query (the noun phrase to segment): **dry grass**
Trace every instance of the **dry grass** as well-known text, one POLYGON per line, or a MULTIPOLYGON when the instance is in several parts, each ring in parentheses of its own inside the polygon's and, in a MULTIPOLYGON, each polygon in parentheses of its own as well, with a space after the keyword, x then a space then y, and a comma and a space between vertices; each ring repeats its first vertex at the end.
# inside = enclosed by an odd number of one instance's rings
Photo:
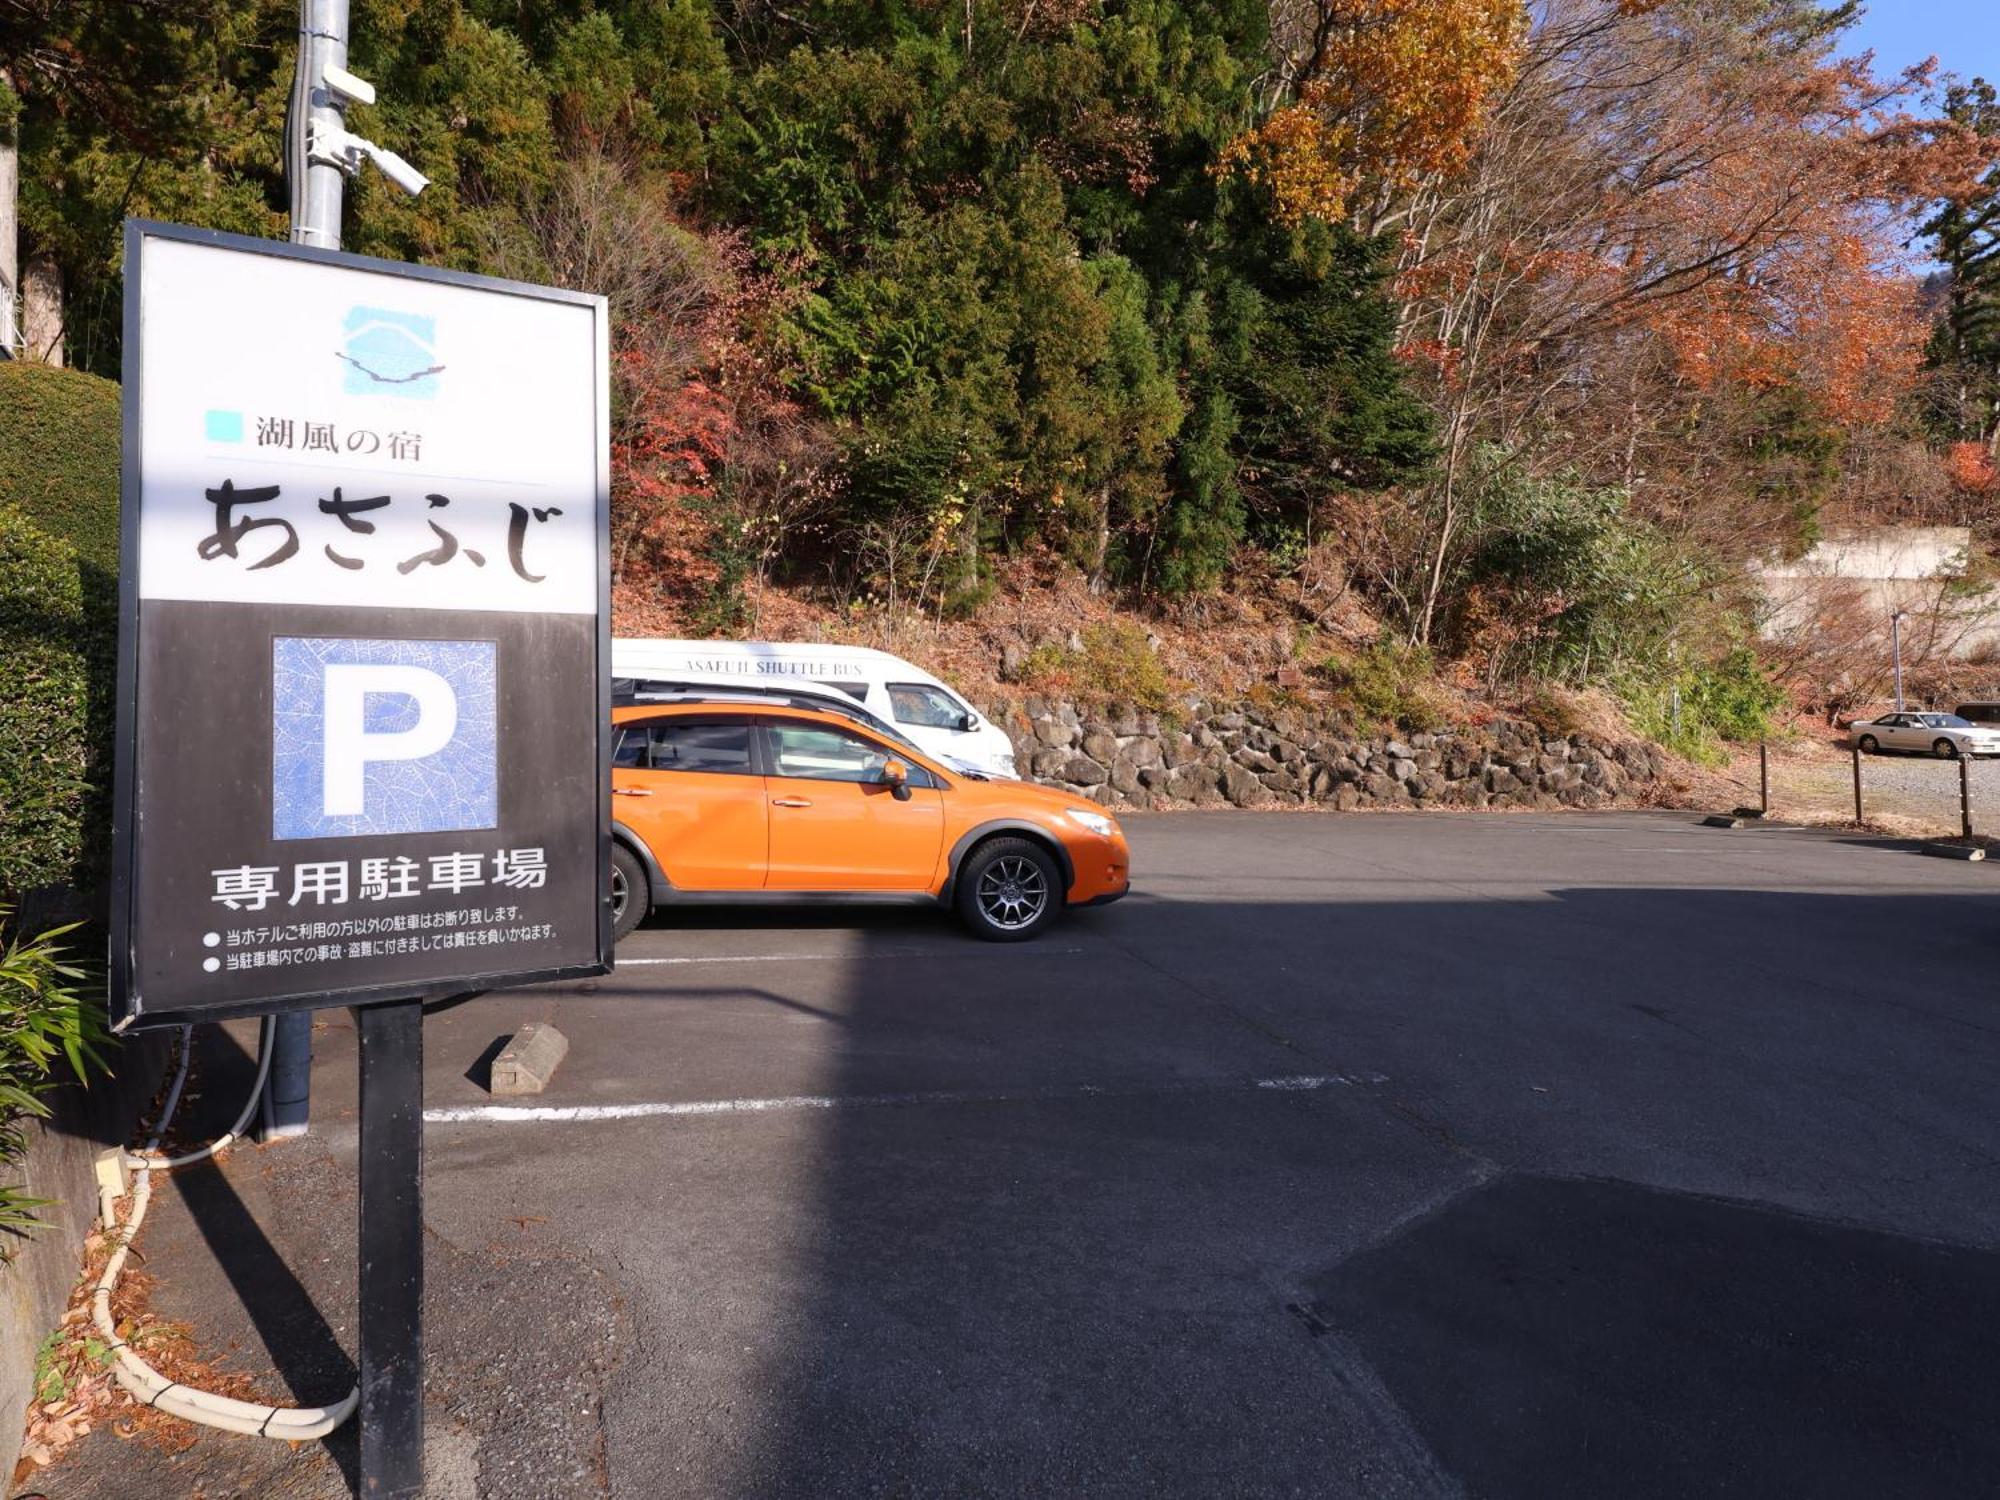
MULTIPOLYGON (((1105 682, 1130 667, 1132 642, 1141 642, 1157 663, 1148 692, 1231 703, 1278 687, 1306 708, 1331 713, 1351 708, 1339 684, 1320 669, 1328 659, 1366 655, 1384 641, 1383 627, 1354 594, 1308 579, 1260 573, 1232 579, 1224 593, 1147 608, 1108 592, 1093 592, 1081 572, 1051 554, 1041 551, 1000 563, 991 597, 972 620, 952 621, 914 614, 836 607, 815 590, 768 587, 754 600, 757 637, 868 646, 893 652, 924 667, 987 706, 1004 707, 1025 693, 1044 692, 1088 700, 1113 696, 1105 682)), ((1542 703, 1489 699, 1474 674, 1446 663, 1425 688, 1441 721, 1477 728, 1503 716, 1541 720, 1557 701, 1566 725, 1550 733, 1589 733, 1614 742, 1632 737, 1618 704, 1605 694, 1542 690, 1542 703)), ((614 630, 621 635, 678 636, 694 633, 694 610, 684 597, 638 588, 621 588, 614 593, 614 630)))
MULTIPOLYGON (((122 1439, 149 1441, 168 1454, 183 1451, 197 1440, 196 1426, 135 1401, 111 1376, 111 1355, 90 1315, 91 1292, 112 1250, 111 1238, 100 1229, 87 1236, 83 1271, 58 1328, 40 1352, 22 1452, 12 1480, 19 1486, 37 1469, 55 1462, 71 1444, 106 1424, 122 1439)), ((262 1399, 248 1375, 222 1370, 202 1356, 189 1325, 162 1317, 150 1308, 156 1280, 133 1264, 141 1255, 136 1246, 110 1301, 116 1330, 146 1362, 172 1381, 246 1400, 262 1399)), ((120 1200, 120 1217, 129 1210, 130 1198, 120 1200)))

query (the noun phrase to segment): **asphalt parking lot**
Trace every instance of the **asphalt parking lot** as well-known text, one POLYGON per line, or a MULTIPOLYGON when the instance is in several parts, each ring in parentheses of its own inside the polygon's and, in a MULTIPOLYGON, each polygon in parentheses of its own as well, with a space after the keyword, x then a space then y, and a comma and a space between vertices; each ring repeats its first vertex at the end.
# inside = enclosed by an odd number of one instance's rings
MULTIPOLYGON (((1701 829, 1691 814, 1452 817, 1216 813, 1130 819, 1137 893, 1024 947, 988 947, 925 913, 703 914, 642 929, 607 980, 438 1008, 426 1026, 434 1493, 507 1497, 1112 1495, 1571 1496, 1968 1496, 2000 1493, 2000 1003, 2000 872, 1825 831, 1701 829), (479 1076, 496 1040, 531 1018, 556 1021, 572 1050, 530 1119, 496 1118, 479 1076)), ((146 1231, 158 1298, 270 1391, 331 1400, 352 1376, 352 1033, 338 1012, 323 1018, 315 1134, 183 1179, 146 1231)), ((351 1440, 323 1452, 210 1435, 174 1458, 101 1432, 39 1481, 48 1496, 341 1495, 352 1480, 351 1440)), ((235 1045, 213 1056, 203 1103, 226 1114, 247 1059, 235 1045)))

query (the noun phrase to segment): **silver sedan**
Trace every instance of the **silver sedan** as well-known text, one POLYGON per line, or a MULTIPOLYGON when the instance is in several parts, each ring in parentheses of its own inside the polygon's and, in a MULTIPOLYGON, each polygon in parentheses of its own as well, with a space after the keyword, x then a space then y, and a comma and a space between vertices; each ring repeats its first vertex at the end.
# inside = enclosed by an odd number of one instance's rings
POLYGON ((1866 753, 1895 750, 1925 753, 1948 759, 1964 755, 2000 755, 2000 726, 1977 725, 1955 714, 1917 711, 1899 711, 1851 725, 1854 746, 1866 753))

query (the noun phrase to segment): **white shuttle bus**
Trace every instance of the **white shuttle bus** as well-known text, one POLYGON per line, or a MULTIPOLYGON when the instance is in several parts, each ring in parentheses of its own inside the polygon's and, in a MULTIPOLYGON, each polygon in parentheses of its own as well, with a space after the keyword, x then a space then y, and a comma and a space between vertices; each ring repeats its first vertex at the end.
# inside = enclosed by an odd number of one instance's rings
POLYGON ((612 677, 642 681, 717 681, 740 687, 747 679, 779 686, 835 688, 899 730, 921 750, 990 776, 1017 777, 1013 747, 1007 733, 987 720, 948 685, 901 658, 870 648, 812 643, 708 641, 615 637, 612 644, 612 677))

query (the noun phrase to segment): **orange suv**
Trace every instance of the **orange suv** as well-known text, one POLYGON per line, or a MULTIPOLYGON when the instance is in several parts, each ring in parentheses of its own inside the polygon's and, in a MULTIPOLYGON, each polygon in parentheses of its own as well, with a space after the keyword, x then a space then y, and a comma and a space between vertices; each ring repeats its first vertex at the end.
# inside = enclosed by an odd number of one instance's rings
POLYGON ((694 902, 915 902, 953 906, 976 935, 995 941, 1025 940, 1046 928, 1064 908, 1113 902, 1129 890, 1129 852, 1123 833, 1108 812, 1071 794, 948 768, 882 729, 828 707, 723 697, 614 708, 612 884, 616 934, 623 938, 656 906, 694 902))

